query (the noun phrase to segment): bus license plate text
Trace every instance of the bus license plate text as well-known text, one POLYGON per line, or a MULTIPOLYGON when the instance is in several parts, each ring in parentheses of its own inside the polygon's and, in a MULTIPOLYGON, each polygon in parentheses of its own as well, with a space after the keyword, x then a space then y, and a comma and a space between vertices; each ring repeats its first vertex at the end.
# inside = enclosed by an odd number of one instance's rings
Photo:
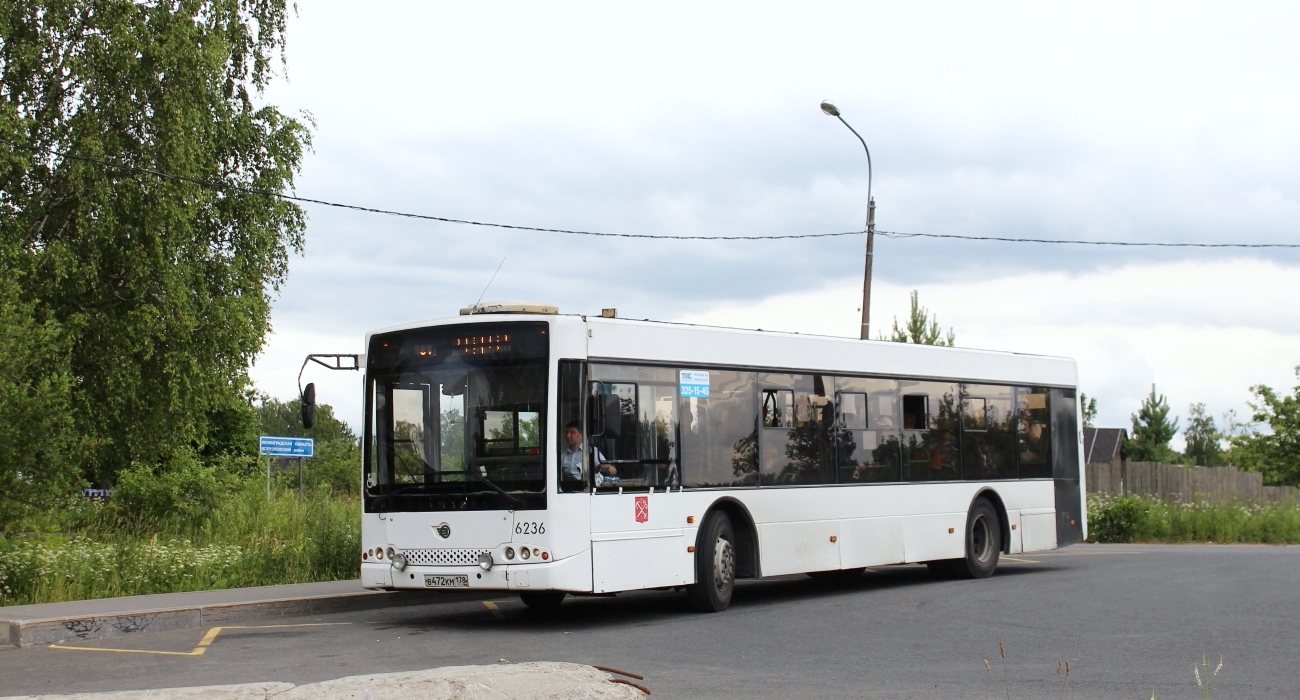
POLYGON ((468 575, 439 575, 425 574, 424 579, 425 587, 433 588, 448 587, 468 587, 468 575))

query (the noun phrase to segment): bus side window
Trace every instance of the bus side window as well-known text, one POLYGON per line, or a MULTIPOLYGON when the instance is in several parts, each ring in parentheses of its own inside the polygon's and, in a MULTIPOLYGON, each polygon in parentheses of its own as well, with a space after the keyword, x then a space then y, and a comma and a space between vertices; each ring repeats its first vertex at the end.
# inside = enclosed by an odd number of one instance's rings
POLYGON ((987 427, 988 412, 987 407, 988 402, 985 398, 975 397, 965 397, 962 401, 962 428, 968 431, 985 431, 987 427))
MULTIPOLYGON (((588 406, 590 443, 594 448, 591 456, 601 461, 591 464, 592 481, 599 491, 677 487, 682 484, 679 457, 678 405, 680 372, 675 369, 639 365, 593 363, 590 367, 588 406)), ((685 413, 688 431, 704 430, 703 406, 698 411, 685 413)), ((713 389, 720 389, 710 378, 709 371, 694 371, 692 378, 708 382, 713 389)), ((700 389, 701 400, 708 402, 711 391, 700 389)), ((694 409, 695 398, 689 398, 694 409)))
POLYGON ((925 430, 929 427, 928 395, 904 395, 903 400, 903 427, 907 430, 925 430))
POLYGON ((957 385, 945 382, 904 381, 899 384, 903 392, 903 410, 905 455, 903 481, 955 480, 961 478, 959 442, 960 418, 960 391, 957 385))
POLYGON ((839 422, 844 428, 852 430, 867 430, 867 408, 866 395, 859 393, 839 393, 837 405, 839 416, 839 422))
POLYGON ((675 432, 682 484, 687 488, 713 488, 727 486, 750 486, 758 484, 760 471, 759 446, 762 419, 761 412, 762 395, 757 390, 756 373, 728 370, 709 370, 711 387, 709 397, 678 397, 678 428, 675 432))
POLYGON ((1052 476, 1050 421, 1048 390, 1036 388, 1016 388, 1016 399, 1017 448, 1020 478, 1044 478, 1052 476))
POLYGON ((588 460, 585 437, 582 432, 583 418, 583 389, 585 377, 585 363, 575 360, 561 360, 559 366, 557 436, 556 444, 559 455, 559 488, 561 492, 581 492, 587 489, 588 460), (576 448, 570 444, 571 437, 579 442, 576 448), (571 430, 576 430, 576 434, 571 436, 571 430))
POLYGON ((1008 386, 963 384, 962 390, 961 414, 962 418, 962 477, 968 480, 1003 479, 1015 478, 1014 433, 1012 429, 1012 389, 1008 386))
POLYGON ((762 410, 762 425, 766 428, 784 428, 795 427, 794 412, 794 395, 792 390, 765 390, 761 393, 763 397, 762 410))
POLYGON ((608 460, 637 460, 638 429, 637 412, 638 385, 634 383, 612 382, 591 382, 591 400, 595 404, 597 421, 590 428, 589 439, 597 446, 608 460))

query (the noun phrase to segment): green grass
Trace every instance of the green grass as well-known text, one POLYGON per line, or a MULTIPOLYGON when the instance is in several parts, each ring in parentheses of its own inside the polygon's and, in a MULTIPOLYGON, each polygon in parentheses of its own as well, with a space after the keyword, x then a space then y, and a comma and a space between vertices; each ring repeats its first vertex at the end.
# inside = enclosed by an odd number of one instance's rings
POLYGON ((1300 505, 1294 504, 1267 506, 1240 504, 1184 503, 1140 496, 1103 496, 1094 494, 1088 496, 1089 541, 1107 543, 1160 542, 1169 543, 1207 542, 1222 543, 1300 543, 1300 505))
POLYGON ((112 506, 80 500, 27 524, 32 531, 0 541, 0 606, 209 589, 348 579, 358 577, 360 544, 359 507, 356 495, 332 495, 326 490, 299 499, 293 491, 280 491, 268 502, 260 484, 252 483, 226 497, 197 525, 175 519, 142 522, 124 517, 112 506))

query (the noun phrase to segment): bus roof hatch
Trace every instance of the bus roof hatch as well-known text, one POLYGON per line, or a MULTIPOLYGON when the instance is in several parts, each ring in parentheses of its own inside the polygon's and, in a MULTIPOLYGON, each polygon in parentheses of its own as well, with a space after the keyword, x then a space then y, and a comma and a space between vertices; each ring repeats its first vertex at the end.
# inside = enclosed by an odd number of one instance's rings
POLYGON ((479 303, 460 309, 460 315, 497 314, 532 314, 553 315, 558 314, 558 306, 534 302, 487 302, 479 303))

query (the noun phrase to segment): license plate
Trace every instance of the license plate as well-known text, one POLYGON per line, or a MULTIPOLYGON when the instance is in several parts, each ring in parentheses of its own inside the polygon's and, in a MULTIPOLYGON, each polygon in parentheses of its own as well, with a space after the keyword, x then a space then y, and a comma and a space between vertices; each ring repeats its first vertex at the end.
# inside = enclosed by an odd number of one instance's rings
POLYGON ((433 588, 450 587, 468 587, 468 575, 439 575, 425 574, 424 579, 425 587, 433 588))

